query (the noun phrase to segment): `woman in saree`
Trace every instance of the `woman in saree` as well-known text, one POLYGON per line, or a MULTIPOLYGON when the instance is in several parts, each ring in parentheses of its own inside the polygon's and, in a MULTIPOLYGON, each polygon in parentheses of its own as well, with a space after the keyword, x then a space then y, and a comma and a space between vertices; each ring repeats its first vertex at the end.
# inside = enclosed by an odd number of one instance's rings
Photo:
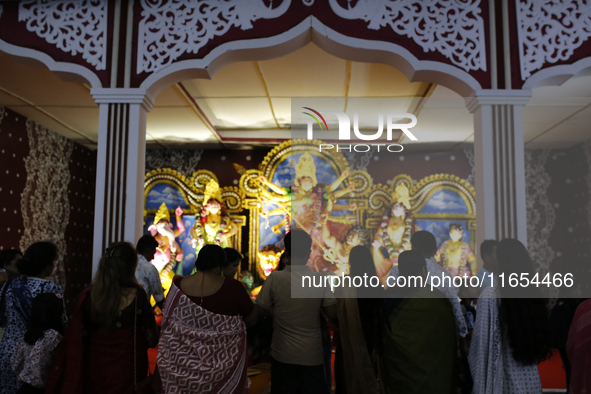
POLYGON ((197 272, 185 278, 178 276, 174 278, 164 309, 161 335, 157 360, 162 382, 162 392, 187 393, 199 393, 242 394, 247 392, 246 359, 247 355, 246 324, 250 326, 257 322, 253 304, 241 283, 236 280, 225 278, 222 274, 222 267, 226 259, 225 251, 218 245, 206 244, 200 251, 195 264, 197 272))
MULTIPOLYGON (((21 384, 12 370, 10 362, 16 344, 24 335, 28 328, 31 316, 32 301, 38 295, 44 293, 53 293, 62 296, 62 290, 60 285, 46 279, 51 276, 54 269, 54 264, 58 257, 58 250, 56 245, 50 242, 38 242, 33 244, 27 249, 23 258, 18 260, 16 264, 19 272, 23 275, 12 280, 2 288, 3 300, 6 316, 6 330, 0 344, 0 394, 14 394, 19 390, 21 384)), ((65 308, 62 320, 66 322, 65 308)))
MULTIPOLYGON (((347 287, 339 288, 338 297, 338 321, 339 329, 335 334, 337 346, 335 357, 335 381, 337 394, 372 393, 379 394, 375 356, 376 346, 376 333, 377 311, 381 299, 384 295, 384 289, 376 279, 377 286, 360 288, 347 287)), ((350 278, 367 276, 370 284, 372 276, 377 278, 375 266, 370 250, 361 244, 352 248, 348 257, 350 268, 350 278)))
MULTIPOLYGON (((474 384, 473 393, 485 394, 542 393, 542 386, 537 364, 545 359, 550 351, 549 312, 546 299, 541 298, 541 293, 537 287, 524 287, 487 287, 481 294, 478 300, 476 321, 471 340, 470 351, 468 359, 474 384)), ((534 270, 532 262, 527 250, 520 241, 513 239, 502 239, 497 248, 497 258, 499 273, 508 278, 525 274, 532 278, 534 270)))
POLYGON ((588 372, 591 371, 591 300, 587 300, 580 304, 576 311, 575 316, 571 325, 566 346, 568 356, 572 367, 571 371, 569 392, 576 394, 583 393, 587 393, 591 391, 591 374, 588 372))
POLYGON ((119 242, 108 247, 100 261, 99 266, 92 285, 83 291, 78 300, 73 318, 57 350, 46 384, 46 393, 79 394, 83 393, 98 394, 132 394, 148 377, 148 361, 147 348, 157 346, 157 327, 150 303, 144 290, 135 280, 137 257, 134 247, 127 242, 119 242))

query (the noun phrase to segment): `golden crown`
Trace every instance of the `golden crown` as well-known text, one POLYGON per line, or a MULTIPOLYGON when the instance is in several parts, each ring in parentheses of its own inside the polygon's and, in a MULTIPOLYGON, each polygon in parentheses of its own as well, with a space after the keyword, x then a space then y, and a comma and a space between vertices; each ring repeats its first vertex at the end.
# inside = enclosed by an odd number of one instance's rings
POLYGON ((160 221, 165 220, 169 222, 170 222, 170 215, 167 207, 165 203, 162 203, 162 204, 156 214, 154 220, 154 224, 158 224, 160 221))
POLYGON ((205 206, 210 199, 214 199, 220 201, 218 202, 222 202, 221 195, 221 191, 218 182, 212 179, 207 184, 205 188, 204 197, 204 199, 202 205, 205 206))
POLYGON ((299 187, 300 183, 299 180, 303 177, 308 177, 312 179, 313 185, 317 185, 316 171, 316 167, 313 158, 309 153, 304 153, 300 158, 296 166, 296 172, 295 185, 299 187))
POLYGON ((411 205, 410 204, 410 198, 409 191, 407 187, 404 183, 400 183, 395 189, 394 193, 392 195, 392 201, 391 199, 392 204, 398 203, 402 203, 407 209, 410 209, 411 205))

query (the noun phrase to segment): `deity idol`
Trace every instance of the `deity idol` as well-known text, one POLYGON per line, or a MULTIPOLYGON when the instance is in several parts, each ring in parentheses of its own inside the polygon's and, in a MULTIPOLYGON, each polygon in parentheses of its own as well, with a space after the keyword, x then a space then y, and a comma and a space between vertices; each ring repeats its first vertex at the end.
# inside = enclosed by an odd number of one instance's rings
POLYGON ((328 227, 325 222, 323 225, 323 233, 322 237, 326 247, 324 250, 324 259, 334 264, 334 268, 333 272, 337 275, 343 274, 348 275, 350 271, 349 258, 350 251, 357 245, 363 245, 367 246, 369 244, 370 236, 369 230, 359 225, 355 225, 349 229, 343 242, 339 242, 334 236, 330 234, 328 227))
POLYGON ((200 212, 194 226, 190 232, 192 238, 191 243, 196 247, 196 256, 205 244, 215 244, 224 247, 230 247, 230 238, 238 232, 237 226, 231 220, 222 201, 219 185, 216 181, 212 180, 206 186, 204 198, 200 212))
MULTIPOLYGON (((262 184, 270 188, 276 194, 272 194, 265 189, 262 194, 262 198, 276 203, 281 208, 264 214, 268 216, 286 212, 291 213, 291 219, 297 227, 305 230, 310 233, 321 227, 321 216, 326 215, 327 201, 334 201, 353 190, 352 186, 342 190, 337 190, 340 185, 349 175, 349 171, 344 171, 334 182, 329 185, 318 183, 316 175, 316 167, 312 155, 308 153, 304 153, 297 162, 295 169, 296 174, 294 184, 291 188, 285 188, 268 181, 264 176, 260 177, 262 184)), ((281 224, 289 225, 285 221, 281 224)))
POLYGON ((267 245, 262 248, 258 254, 257 271, 261 279, 265 280, 272 272, 276 270, 279 264, 281 256, 284 253, 281 249, 274 245, 267 245))
POLYGON ((173 230, 168 209, 165 203, 163 202, 155 216, 153 225, 149 226, 148 230, 154 238, 158 241, 159 245, 156 251, 152 264, 158 269, 163 287, 167 293, 172 281, 174 274, 173 270, 175 262, 181 262, 183 258, 183 252, 179 244, 177 243, 175 238, 181 235, 185 231, 185 227, 181 217, 184 212, 180 206, 175 210, 177 229, 173 230))
POLYGON ((392 196, 392 205, 390 215, 384 214, 380 227, 378 229, 374 238, 372 254, 373 256, 377 274, 382 279, 387 276, 392 266, 396 266, 399 254, 403 251, 411 249, 410 239, 413 228, 413 221, 412 216, 408 209, 410 209, 410 202, 409 191, 405 184, 401 183, 396 188, 392 196), (388 253, 388 259, 382 254, 381 247, 387 248, 388 253))
POLYGON ((453 276, 464 276, 465 273, 469 278, 476 273, 476 262, 477 260, 470 245, 462 240, 464 230, 462 225, 455 223, 451 223, 449 232, 450 240, 444 241, 435 257, 441 266, 453 276))

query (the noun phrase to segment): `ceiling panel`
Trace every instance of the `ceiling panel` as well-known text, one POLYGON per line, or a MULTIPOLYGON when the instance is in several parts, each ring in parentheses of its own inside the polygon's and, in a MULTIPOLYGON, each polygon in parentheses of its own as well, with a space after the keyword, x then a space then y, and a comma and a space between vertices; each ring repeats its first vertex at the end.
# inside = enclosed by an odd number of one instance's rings
POLYGON ((331 96, 345 96, 346 61, 331 55, 311 43, 295 52, 281 58, 259 62, 261 70, 271 96, 288 97, 331 96))
POLYGON ((272 128, 278 127, 275 123, 268 98, 237 99, 229 98, 219 98, 217 99, 196 99, 196 102, 216 128, 223 129, 272 128))
POLYGON ((417 82, 411 83, 400 71, 389 65, 381 64, 353 62, 351 68, 351 75, 349 92, 348 96, 388 97, 422 96, 430 84, 428 83, 417 82))
POLYGON ((148 115, 147 128, 148 140, 155 139, 166 146, 170 143, 200 143, 217 141, 211 132, 198 117, 192 108, 154 108, 148 115))
POLYGON ((185 81, 182 83, 195 98, 207 97, 265 97, 266 95, 261 78, 253 62, 239 62, 228 65, 223 68, 214 76, 212 80, 200 79, 196 79, 185 81))

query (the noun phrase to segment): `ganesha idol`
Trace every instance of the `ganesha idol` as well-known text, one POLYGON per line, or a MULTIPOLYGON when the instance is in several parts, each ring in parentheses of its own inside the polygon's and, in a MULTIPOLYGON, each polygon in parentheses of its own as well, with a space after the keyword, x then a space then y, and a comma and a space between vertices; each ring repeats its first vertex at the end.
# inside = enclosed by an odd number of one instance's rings
POLYGON ((177 229, 173 231, 173 226, 170 222, 170 217, 168 209, 165 203, 163 202, 155 216, 153 225, 149 226, 148 230, 157 241, 159 245, 156 251, 152 264, 158 269, 163 287, 167 293, 171 285, 174 274, 173 268, 176 262, 182 262, 183 256, 183 252, 180 246, 176 241, 176 237, 180 236, 186 230, 181 217, 184 212, 180 206, 175 210, 177 229))
POLYGON ((275 245, 268 245, 263 247, 258 254, 257 271, 261 279, 265 280, 272 272, 276 270, 279 264, 283 251, 275 245))

